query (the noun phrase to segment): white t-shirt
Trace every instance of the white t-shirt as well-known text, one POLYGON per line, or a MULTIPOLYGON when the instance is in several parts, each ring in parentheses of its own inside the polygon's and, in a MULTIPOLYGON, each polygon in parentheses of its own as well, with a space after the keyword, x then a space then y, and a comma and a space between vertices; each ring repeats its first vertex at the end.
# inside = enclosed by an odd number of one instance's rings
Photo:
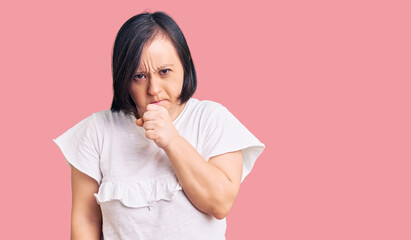
MULTIPOLYGON (((65 157, 67 162, 94 179, 99 183, 99 191, 94 195, 101 208, 103 220, 103 235, 105 240, 165 239, 169 240, 198 239, 216 240, 225 239, 226 225, 225 219, 219 220, 208 214, 199 211, 189 200, 179 184, 174 171, 164 151, 156 146, 155 142, 145 137, 145 130, 134 123, 136 119, 134 115, 121 112, 114 113, 109 110, 94 113, 80 122, 57 138, 53 140, 60 148, 65 157)), ((191 97, 181 113, 173 122, 178 131, 201 155, 207 161, 214 156, 233 151, 242 150, 243 156, 243 166, 242 181, 251 170, 257 158, 262 152, 265 146, 256 138, 221 104, 207 100, 203 102, 191 97)))

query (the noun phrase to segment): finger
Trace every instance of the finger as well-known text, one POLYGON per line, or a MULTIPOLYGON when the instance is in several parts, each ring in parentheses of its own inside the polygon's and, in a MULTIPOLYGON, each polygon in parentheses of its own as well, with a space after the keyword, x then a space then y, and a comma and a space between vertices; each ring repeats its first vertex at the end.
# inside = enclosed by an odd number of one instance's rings
POLYGON ((136 120, 136 125, 140 126, 141 127, 142 127, 144 123, 143 118, 140 118, 136 120))
POLYGON ((156 129, 157 125, 157 123, 153 121, 145 121, 143 124, 143 128, 147 130, 152 130, 156 129))
POLYGON ((160 112, 156 111, 150 110, 152 111, 147 111, 143 114, 143 118, 144 122, 147 121, 151 121, 155 120, 159 118, 159 113, 160 112))
POLYGON ((163 108, 163 107, 157 104, 148 104, 146 108, 147 111, 155 111, 160 109, 163 108))
POLYGON ((153 130, 147 130, 145 133, 145 134, 148 139, 156 141, 157 139, 157 135, 155 131, 153 130))

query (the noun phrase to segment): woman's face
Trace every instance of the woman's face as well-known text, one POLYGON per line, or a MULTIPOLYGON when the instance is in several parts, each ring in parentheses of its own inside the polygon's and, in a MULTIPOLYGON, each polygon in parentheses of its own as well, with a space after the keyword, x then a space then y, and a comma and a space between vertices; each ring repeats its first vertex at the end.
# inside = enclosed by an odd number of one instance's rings
POLYGON ((144 46, 140 62, 136 72, 133 77, 130 89, 130 93, 136 105, 138 113, 138 117, 142 117, 142 116, 146 110, 147 105, 153 103, 165 107, 168 111, 172 120, 174 120, 181 112, 185 104, 181 105, 178 98, 182 90, 184 75, 184 71, 176 50, 172 43, 165 37, 160 35, 151 42, 144 46))

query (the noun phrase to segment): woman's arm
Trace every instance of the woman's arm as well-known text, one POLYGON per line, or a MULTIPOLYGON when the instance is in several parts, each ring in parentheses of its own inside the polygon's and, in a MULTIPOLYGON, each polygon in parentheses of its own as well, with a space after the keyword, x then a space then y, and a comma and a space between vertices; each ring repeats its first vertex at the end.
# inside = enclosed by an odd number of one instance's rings
POLYGON ((167 145, 164 149, 175 171, 181 186, 189 199, 199 210, 210 214, 218 219, 222 219, 228 214, 232 207, 239 192, 242 170, 242 152, 238 151, 224 154, 213 157, 207 162, 190 143, 180 136, 175 139, 167 145))
POLYGON ((146 111, 141 118, 136 121, 136 125, 144 127, 146 131, 146 137, 152 140, 161 148, 165 151, 175 171, 180 184, 190 201, 200 210, 210 214, 219 219, 224 218, 230 210, 239 192, 242 172, 242 152, 240 151, 223 154, 211 158, 208 162, 199 154, 195 148, 180 135, 174 126, 168 112, 164 107, 153 104, 149 104, 146 111))
POLYGON ((72 201, 71 224, 71 240, 100 240, 102 228, 102 219, 100 207, 96 201, 93 194, 98 192, 99 185, 95 180, 77 169, 73 166, 71 166, 72 201))

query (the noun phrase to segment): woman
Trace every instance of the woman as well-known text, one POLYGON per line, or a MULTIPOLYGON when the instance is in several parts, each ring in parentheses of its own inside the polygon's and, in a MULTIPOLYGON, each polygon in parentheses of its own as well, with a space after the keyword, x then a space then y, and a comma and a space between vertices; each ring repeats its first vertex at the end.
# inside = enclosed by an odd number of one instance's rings
POLYGON ((72 214, 71 231, 72 239, 98 239, 104 235, 104 239, 225 239, 226 222, 225 217, 232 207, 239 191, 240 183, 251 170, 257 158, 265 148, 223 105, 210 101, 200 101, 192 97, 196 88, 196 73, 188 46, 179 27, 169 16, 161 12, 137 14, 123 24, 116 37, 113 53, 113 81, 114 95, 111 109, 92 114, 54 140, 62 151, 72 170, 72 214))

